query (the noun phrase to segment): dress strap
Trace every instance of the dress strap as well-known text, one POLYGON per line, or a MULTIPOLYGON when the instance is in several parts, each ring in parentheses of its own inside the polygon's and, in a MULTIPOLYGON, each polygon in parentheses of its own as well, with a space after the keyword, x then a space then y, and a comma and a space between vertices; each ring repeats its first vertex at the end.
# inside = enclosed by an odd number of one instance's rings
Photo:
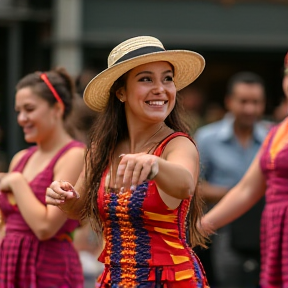
POLYGON ((192 138, 187 134, 182 132, 173 132, 173 133, 169 135, 164 139, 162 140, 155 150, 153 154, 160 157, 166 146, 171 140, 175 138, 180 136, 185 137, 191 140, 191 141, 196 147, 197 148, 196 144, 192 138))
POLYGON ((26 150, 26 151, 22 157, 18 162, 13 169, 13 171, 15 171, 22 172, 26 164, 29 159, 34 153, 37 149, 37 146, 35 145, 30 147, 26 150))
POLYGON ((64 153, 72 148, 77 147, 84 148, 85 146, 85 144, 81 142, 74 140, 73 140, 67 144, 59 150, 55 156, 53 157, 48 166, 50 167, 50 168, 55 166, 56 163, 61 157, 64 153))

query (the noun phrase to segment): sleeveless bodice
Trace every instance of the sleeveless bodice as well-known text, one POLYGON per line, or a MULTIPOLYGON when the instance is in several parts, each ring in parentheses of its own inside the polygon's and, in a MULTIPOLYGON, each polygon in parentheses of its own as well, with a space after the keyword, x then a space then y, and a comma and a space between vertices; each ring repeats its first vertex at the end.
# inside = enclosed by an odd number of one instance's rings
POLYGON ((287 178, 288 172, 288 134, 287 137, 287 144, 276 154, 274 159, 271 158, 270 147, 271 149, 272 142, 279 126, 272 128, 269 136, 269 140, 267 142, 265 146, 264 144, 262 156, 260 161, 261 167, 266 179, 267 190, 266 191, 266 203, 271 203, 276 202, 283 203, 283 201, 288 202, 288 176, 287 178))
POLYGON ((266 180, 266 204, 262 215, 261 224, 261 266, 260 283, 262 288, 279 287, 288 287, 288 176, 288 118, 272 129, 268 135, 263 145, 260 161, 261 168, 266 180))
MULTIPOLYGON (((83 280, 82 269, 78 254, 74 248, 72 242, 72 233, 79 225, 78 221, 72 220, 67 220, 54 237, 44 241, 38 239, 25 221, 21 214, 10 193, 0 193, 0 208, 5 218, 6 228, 6 234, 0 244, 0 288, 7 288, 15 287, 28 288, 45 288, 56 287, 83 288, 83 280)), ((28 183, 37 198, 41 203, 45 204, 45 200, 46 188, 49 187, 53 179, 53 170, 57 161, 65 152, 74 147, 84 147, 84 144, 76 141, 71 141, 56 154, 47 166, 28 183)), ((29 148, 17 164, 13 171, 17 171, 22 172, 26 164, 38 148, 34 146, 29 148)))
MULTIPOLYGON (((130 191, 116 193, 112 190, 107 190, 105 186, 105 181, 108 171, 108 167, 103 175, 100 187, 98 193, 98 206, 104 225, 104 233, 106 240, 106 245, 104 251, 100 256, 99 260, 110 266, 111 276, 111 281, 120 287, 127 285, 133 285, 128 287, 133 287, 140 283, 147 280, 152 281, 156 276, 153 267, 157 267, 161 266, 163 270, 162 278, 168 281, 179 281, 188 279, 192 279, 193 285, 188 287, 206 287, 206 282, 201 265, 190 247, 188 247, 185 234, 187 230, 186 219, 191 199, 183 199, 180 204, 176 209, 171 209, 165 205, 159 194, 154 180, 147 181, 137 187, 135 191, 130 191)), ((175 137, 180 136, 189 137, 185 134, 181 133, 173 133, 160 144, 155 151, 154 155, 160 156, 165 148, 166 144, 175 137)))
MULTIPOLYGON (((37 198, 40 202, 45 203, 46 188, 50 186, 50 185, 53 180, 53 170, 56 163, 59 158, 68 150, 73 147, 85 147, 82 143, 76 141, 72 141, 64 147, 57 153, 46 167, 29 182, 29 185, 37 198)), ((10 230, 11 231, 19 231, 29 233, 33 233, 32 231, 22 216, 19 212, 18 207, 14 203, 10 203, 11 201, 6 193, 0 193, 0 208, 4 215, 6 224, 6 230, 8 234, 10 230)), ((29 160, 32 155, 36 152, 37 148, 36 146, 31 146, 33 147, 28 148, 26 153, 20 160, 13 170, 14 171, 22 172, 26 164, 29 160)), ((72 220, 67 220, 63 227, 57 232, 56 237, 64 233, 70 233, 79 225, 78 221, 72 220)))

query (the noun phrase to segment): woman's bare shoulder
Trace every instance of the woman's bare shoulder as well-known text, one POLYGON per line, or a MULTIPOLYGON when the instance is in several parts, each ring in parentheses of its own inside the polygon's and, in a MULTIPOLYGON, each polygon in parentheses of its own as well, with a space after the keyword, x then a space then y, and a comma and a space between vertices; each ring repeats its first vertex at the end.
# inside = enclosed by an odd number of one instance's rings
POLYGON ((25 149, 21 150, 14 155, 10 163, 9 168, 9 172, 11 172, 14 168, 16 165, 20 160, 26 153, 28 149, 25 149))

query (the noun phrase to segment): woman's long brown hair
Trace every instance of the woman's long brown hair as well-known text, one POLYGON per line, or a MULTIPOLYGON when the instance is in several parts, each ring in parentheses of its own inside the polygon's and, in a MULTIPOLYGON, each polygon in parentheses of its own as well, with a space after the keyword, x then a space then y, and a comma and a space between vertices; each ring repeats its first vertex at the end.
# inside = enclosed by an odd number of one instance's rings
MULTIPOLYGON (((124 106, 116 96, 116 91, 120 88, 125 86, 126 78, 126 74, 117 79, 111 89, 108 103, 104 112, 99 114, 92 128, 85 161, 86 169, 85 185, 86 193, 84 208, 81 213, 81 220, 89 218, 93 229, 97 232, 102 232, 103 226, 99 212, 97 202, 99 185, 104 171, 112 160, 115 149, 120 141, 128 137, 128 131, 125 113, 124 106)), ((203 203, 198 193, 198 189, 196 188, 190 204, 189 212, 187 218, 187 228, 189 232, 188 243, 193 247, 197 245, 205 247, 206 237, 197 224, 200 220, 203 214, 203 203)), ((165 120, 166 125, 175 131, 188 133, 188 129, 180 117, 182 108, 177 95, 175 106, 169 115, 165 120)))

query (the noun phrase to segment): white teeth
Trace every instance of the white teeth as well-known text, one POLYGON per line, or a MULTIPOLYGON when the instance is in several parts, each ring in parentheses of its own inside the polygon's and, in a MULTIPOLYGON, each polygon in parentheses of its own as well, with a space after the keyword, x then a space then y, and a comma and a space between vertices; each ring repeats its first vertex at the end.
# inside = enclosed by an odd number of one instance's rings
POLYGON ((151 105, 160 106, 164 105, 165 101, 148 101, 148 104, 151 105))

